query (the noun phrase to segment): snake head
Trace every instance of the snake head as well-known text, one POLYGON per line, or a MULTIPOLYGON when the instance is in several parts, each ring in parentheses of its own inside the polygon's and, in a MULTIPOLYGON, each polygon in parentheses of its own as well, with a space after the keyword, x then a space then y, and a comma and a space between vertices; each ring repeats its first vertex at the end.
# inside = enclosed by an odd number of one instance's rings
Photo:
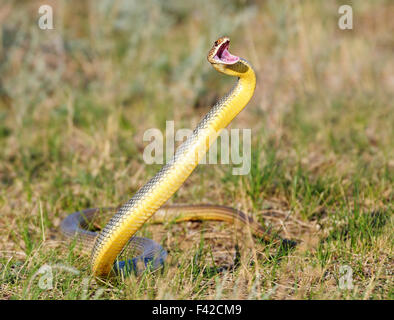
POLYGON ((229 65, 233 65, 237 63, 240 59, 239 57, 231 54, 228 50, 230 41, 229 37, 222 37, 220 38, 214 42, 214 44, 212 48, 209 52, 207 58, 210 63, 214 65, 216 64, 229 65))
POLYGON ((244 78, 248 75, 253 73, 253 77, 255 77, 250 64, 246 60, 232 54, 228 51, 230 40, 228 37, 222 37, 216 40, 212 48, 209 52, 207 58, 208 60, 217 71, 231 76, 235 76, 240 78, 244 78))

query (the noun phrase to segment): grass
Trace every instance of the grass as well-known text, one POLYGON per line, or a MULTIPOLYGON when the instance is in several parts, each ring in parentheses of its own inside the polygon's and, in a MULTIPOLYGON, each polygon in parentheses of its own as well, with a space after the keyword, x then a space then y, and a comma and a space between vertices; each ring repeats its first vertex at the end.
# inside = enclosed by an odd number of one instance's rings
POLYGON ((339 1, 221 1, 185 2, 180 0, 139 2, 102 0, 73 3, 46 1, 53 6, 55 30, 43 31, 37 27, 39 1, 1 1, 0 13, 0 298, 5 299, 290 299, 393 299, 393 213, 394 139, 392 35, 394 26, 391 18, 394 8, 390 1, 352 1, 354 30, 340 30, 337 25, 339 1), (155 127, 164 130, 166 120, 175 120, 176 128, 192 128, 213 103, 231 87, 233 80, 220 75, 209 66, 205 57, 213 41, 223 33, 231 36, 233 52, 248 59, 256 69, 258 81, 254 99, 229 127, 252 129, 252 161, 250 174, 243 176, 233 176, 230 165, 201 165, 172 199, 172 203, 215 203, 232 206, 248 212, 284 237, 299 241, 296 249, 288 250, 252 237, 249 231, 223 223, 193 222, 181 224, 147 225, 138 233, 160 242, 170 253, 163 270, 123 278, 99 279, 91 277, 89 257, 80 254, 76 243, 65 243, 59 233, 59 223, 71 212, 89 207, 117 205, 124 202, 155 173, 159 166, 145 164, 142 159, 144 130, 155 127), (351 267, 353 288, 341 289, 343 266, 351 267), (234 268, 222 272, 221 267, 232 264, 239 260, 234 268), (51 266, 52 282, 45 266, 51 266))

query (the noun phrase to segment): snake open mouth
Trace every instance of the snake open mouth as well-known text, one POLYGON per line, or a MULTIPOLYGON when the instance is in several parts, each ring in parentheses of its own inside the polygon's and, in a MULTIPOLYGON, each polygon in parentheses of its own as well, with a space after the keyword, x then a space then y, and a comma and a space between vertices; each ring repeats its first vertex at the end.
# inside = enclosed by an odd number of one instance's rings
POLYGON ((231 54, 228 50, 230 41, 228 40, 226 40, 226 41, 222 43, 218 49, 214 58, 218 63, 226 64, 229 65, 234 64, 240 60, 241 59, 237 56, 231 54))

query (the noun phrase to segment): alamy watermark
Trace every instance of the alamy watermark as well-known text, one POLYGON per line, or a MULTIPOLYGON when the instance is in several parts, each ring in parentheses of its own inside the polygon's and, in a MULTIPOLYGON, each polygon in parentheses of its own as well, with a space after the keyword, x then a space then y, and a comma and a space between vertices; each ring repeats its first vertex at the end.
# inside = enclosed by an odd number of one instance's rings
MULTIPOLYGON (((39 6, 38 12, 40 16, 38 21, 38 25, 40 29, 45 30, 50 30, 54 29, 53 22, 53 10, 52 6, 47 4, 39 6)), ((342 5, 338 7, 338 12, 341 16, 338 20, 338 27, 342 30, 353 29, 353 11, 352 6, 348 5, 342 5)))
MULTIPOLYGON (((47 264, 43 264, 39 269, 31 278, 29 282, 28 289, 29 290, 33 281, 39 276, 38 283, 38 287, 42 290, 53 290, 54 286, 54 274, 55 270, 70 273, 76 276, 80 276, 80 271, 75 268, 66 265, 60 264, 51 265, 47 264)), ((80 299, 85 300, 90 298, 94 299, 98 299, 102 294, 105 290, 102 288, 98 288, 95 292, 93 296, 89 297, 88 293, 89 289, 90 277, 82 277, 82 293, 80 299)))
POLYGON ((342 290, 351 290, 354 288, 353 283, 353 270, 350 266, 346 265, 341 265, 339 269, 339 273, 341 276, 339 279, 339 288, 342 290))
POLYGON ((54 29, 53 24, 53 11, 52 6, 48 5, 41 5, 38 10, 38 12, 40 16, 38 21, 38 25, 40 29, 45 30, 50 30, 54 29))
POLYGON ((352 29, 353 29, 353 10, 351 6, 349 5, 341 5, 338 9, 338 13, 341 14, 341 15, 338 21, 338 26, 341 30, 352 29))
MULTIPOLYGON (((251 129, 224 129, 217 133, 213 131, 210 135, 210 140, 206 143, 211 146, 206 154, 199 154, 191 155, 188 159, 189 161, 201 164, 232 164, 236 166, 232 168, 232 175, 245 175, 250 172, 251 162, 251 129)), ((184 142, 189 136, 193 134, 193 130, 189 129, 180 129, 175 132, 175 128, 174 121, 166 121, 166 127, 164 136, 160 130, 156 128, 152 128, 145 131, 143 137, 143 142, 150 142, 145 148, 143 154, 143 158, 146 164, 161 164, 170 162, 175 154, 175 147, 176 143, 184 142)))

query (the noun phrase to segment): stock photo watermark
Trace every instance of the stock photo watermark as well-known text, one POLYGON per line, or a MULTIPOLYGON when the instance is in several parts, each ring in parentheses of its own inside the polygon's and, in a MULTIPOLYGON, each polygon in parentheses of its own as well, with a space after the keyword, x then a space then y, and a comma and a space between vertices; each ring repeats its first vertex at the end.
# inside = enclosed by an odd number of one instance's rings
MULTIPOLYGON (((201 156, 197 154, 193 157, 189 158, 191 162, 196 162, 200 164, 231 164, 237 166, 231 169, 233 175, 245 175, 250 172, 251 162, 251 129, 224 129, 217 133, 213 133, 209 139, 210 149, 205 155, 201 156)), ((175 145, 184 141, 193 134, 193 130, 189 129, 180 129, 175 131, 174 120, 166 121, 166 127, 164 135, 158 128, 152 128, 145 131, 143 137, 143 142, 150 142, 144 149, 143 157, 145 164, 160 164, 169 163, 175 155, 175 145)))
MULTIPOLYGON (((40 16, 38 20, 38 25, 40 29, 45 30, 50 30, 54 29, 53 22, 53 10, 52 6, 47 4, 39 6, 38 13, 40 16)), ((341 5, 338 9, 338 14, 342 15, 338 18, 338 27, 342 30, 353 29, 353 10, 352 6, 348 5, 341 5)))
POLYGON ((41 30, 50 30, 54 29, 53 22, 53 10, 52 6, 48 5, 41 5, 38 10, 38 13, 40 16, 38 20, 38 25, 41 30))
POLYGON ((338 21, 338 27, 342 30, 350 29, 351 31, 353 28, 353 10, 351 6, 349 5, 341 5, 338 9, 338 13, 341 14, 341 15, 338 21))
POLYGON ((353 270, 350 266, 346 265, 341 265, 339 269, 340 278, 339 279, 339 288, 342 290, 351 290, 354 288, 353 281, 353 270))
MULTIPOLYGON (((73 267, 61 264, 49 265, 50 264, 45 264, 40 267, 38 271, 34 273, 29 282, 28 291, 30 291, 33 281, 39 276, 37 285, 41 290, 45 291, 54 290, 54 283, 55 279, 54 274, 56 272, 64 272, 72 274, 76 277, 80 276, 80 271, 73 267)), ((98 288, 92 296, 88 296, 90 282, 91 278, 87 277, 83 277, 81 282, 82 286, 82 293, 80 299, 84 300, 91 299, 97 299, 103 294, 104 290, 103 288, 98 288)))

